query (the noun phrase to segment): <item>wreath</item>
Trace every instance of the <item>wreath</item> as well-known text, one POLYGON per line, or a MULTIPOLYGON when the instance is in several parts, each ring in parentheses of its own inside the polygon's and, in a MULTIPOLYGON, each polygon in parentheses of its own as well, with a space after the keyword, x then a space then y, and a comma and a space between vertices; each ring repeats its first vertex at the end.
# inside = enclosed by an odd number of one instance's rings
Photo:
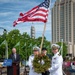
POLYGON ((37 54, 34 58, 33 63, 34 71, 38 73, 43 73, 49 69, 50 67, 50 62, 51 62, 49 57, 45 55, 40 54, 40 55, 37 56, 37 54))

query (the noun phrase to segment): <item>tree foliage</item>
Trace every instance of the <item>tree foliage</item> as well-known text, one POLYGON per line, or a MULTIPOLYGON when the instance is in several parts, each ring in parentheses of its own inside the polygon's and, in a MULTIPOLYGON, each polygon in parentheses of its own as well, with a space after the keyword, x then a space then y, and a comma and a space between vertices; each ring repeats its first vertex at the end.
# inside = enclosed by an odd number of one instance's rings
MULTIPOLYGON (((42 39, 42 37, 38 37, 39 38, 33 39, 25 32, 22 35, 19 30, 15 29, 11 31, 7 34, 6 35, 4 34, 3 35, 0 35, 0 45, 6 39, 8 44, 8 53, 9 53, 9 56, 11 54, 12 51, 11 51, 13 47, 16 47, 17 50, 17 53, 19 53, 21 57, 21 60, 27 60, 29 58, 29 55, 31 55, 33 50, 33 46, 34 46, 36 45, 40 47, 40 44, 41 44, 41 39, 42 39), (18 43, 18 42, 20 42, 18 43), (4 35, 5 35, 5 36, 4 35)), ((48 51, 48 53, 51 53, 51 44, 50 41, 47 41, 46 38, 44 37, 43 47, 46 47, 48 51)), ((0 46, 0 58, 4 57, 5 56, 5 45, 4 44, 0 46)), ((64 57, 66 53, 66 49, 67 49, 66 45, 64 44, 64 52, 65 52, 64 57)), ((60 44, 60 43, 57 43, 60 44)))

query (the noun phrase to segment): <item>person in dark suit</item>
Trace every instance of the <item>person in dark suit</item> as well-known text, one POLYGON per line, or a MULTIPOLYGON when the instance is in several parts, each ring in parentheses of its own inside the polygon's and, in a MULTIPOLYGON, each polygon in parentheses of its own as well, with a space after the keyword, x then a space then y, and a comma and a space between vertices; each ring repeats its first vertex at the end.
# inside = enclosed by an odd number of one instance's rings
MULTIPOLYGON (((49 54, 47 54, 47 49, 46 48, 42 48, 42 54, 46 55, 51 59, 53 57, 49 54)), ((43 75, 49 75, 50 74, 49 71, 45 71, 45 72, 41 74, 43 75)))
POLYGON ((13 73, 14 67, 13 69, 13 64, 15 64, 15 65, 17 69, 16 68, 17 74, 18 75, 20 75, 20 65, 19 67, 20 61, 20 55, 16 53, 16 48, 13 48, 12 51, 12 53, 9 57, 9 59, 12 59, 12 66, 7 67, 7 75, 15 75, 13 73))

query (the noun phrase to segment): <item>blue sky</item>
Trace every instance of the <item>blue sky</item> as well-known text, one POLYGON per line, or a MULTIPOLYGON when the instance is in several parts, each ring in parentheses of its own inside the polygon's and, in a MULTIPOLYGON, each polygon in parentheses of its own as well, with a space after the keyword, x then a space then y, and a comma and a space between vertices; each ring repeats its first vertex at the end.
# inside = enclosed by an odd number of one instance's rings
MULTIPOLYGON (((15 27, 13 27, 13 21, 17 19, 19 17, 19 13, 22 12, 24 13, 31 9, 37 5, 44 1, 45 0, 0 0, 0 27, 1 27, 5 28, 8 32, 14 29, 19 29, 21 33, 26 32, 30 35, 30 30, 31 26, 34 26, 36 30, 36 38, 40 36, 42 36, 42 35, 44 24, 43 22, 36 22, 32 23, 30 22, 26 22, 19 24, 15 27)), ((46 36, 47 40, 51 41, 51 36, 52 38, 51 31, 51 12, 49 12, 48 20, 45 33, 45 38, 46 36)), ((55 1, 56 0, 51 0, 51 4, 50 9, 52 7, 55 1)), ((1 28, 0 30, 0 34, 2 34, 3 30, 1 28)))

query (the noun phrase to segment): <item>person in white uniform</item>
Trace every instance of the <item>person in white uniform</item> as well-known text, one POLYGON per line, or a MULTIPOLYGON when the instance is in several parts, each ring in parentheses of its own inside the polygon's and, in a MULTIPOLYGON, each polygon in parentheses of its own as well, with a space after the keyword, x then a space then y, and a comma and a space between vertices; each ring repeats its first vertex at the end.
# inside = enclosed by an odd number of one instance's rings
POLYGON ((33 63, 32 63, 34 59, 35 55, 38 55, 40 50, 40 48, 36 46, 36 47, 33 48, 33 53, 34 54, 30 55, 29 60, 29 69, 30 67, 29 75, 42 75, 37 73, 34 71, 33 63))
POLYGON ((63 59, 61 55, 59 54, 59 50, 60 46, 56 44, 52 44, 51 49, 52 47, 52 51, 54 55, 52 58, 52 63, 50 68, 49 69, 50 75, 63 75, 62 65, 63 63, 63 59))

